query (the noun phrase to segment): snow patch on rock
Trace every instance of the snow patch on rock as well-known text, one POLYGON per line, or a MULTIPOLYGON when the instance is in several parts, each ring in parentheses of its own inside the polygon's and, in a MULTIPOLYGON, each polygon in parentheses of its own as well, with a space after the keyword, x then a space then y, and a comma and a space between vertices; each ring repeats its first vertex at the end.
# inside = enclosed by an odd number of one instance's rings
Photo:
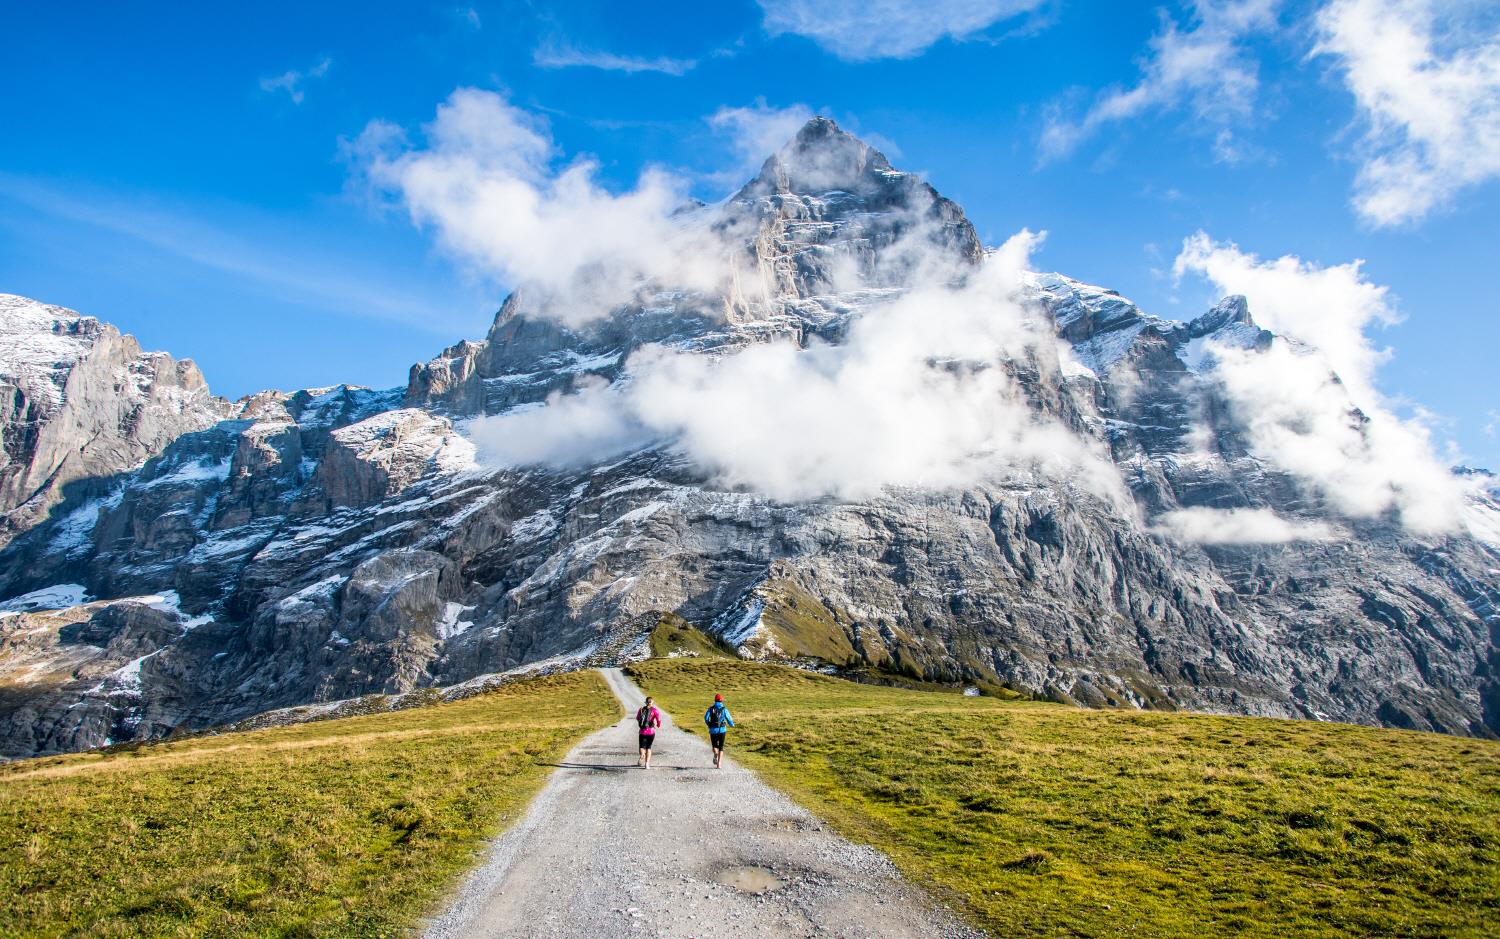
POLYGON ((1464 512, 1464 524, 1473 537, 1494 547, 1500 548, 1500 505, 1490 501, 1473 500, 1468 503, 1464 512))
POLYGON ((41 588, 4 601, 0 603, 0 612, 33 612, 41 610, 62 610, 89 602, 90 598, 86 590, 81 584, 67 583, 41 588))
POLYGON ((19 386, 32 398, 51 410, 61 407, 67 378, 72 368, 88 354, 103 325, 98 321, 62 307, 44 304, 21 296, 0 293, 0 380, 19 386))
POLYGON ((445 640, 462 634, 474 626, 474 622, 460 618, 464 613, 475 609, 475 606, 466 606, 456 602, 450 601, 445 604, 443 613, 436 625, 437 638, 445 640))
POLYGON ((206 457, 199 460, 187 462, 177 467, 168 473, 138 484, 138 488, 149 489, 172 485, 192 485, 209 482, 220 483, 227 479, 230 473, 232 460, 227 458, 216 462, 206 457))

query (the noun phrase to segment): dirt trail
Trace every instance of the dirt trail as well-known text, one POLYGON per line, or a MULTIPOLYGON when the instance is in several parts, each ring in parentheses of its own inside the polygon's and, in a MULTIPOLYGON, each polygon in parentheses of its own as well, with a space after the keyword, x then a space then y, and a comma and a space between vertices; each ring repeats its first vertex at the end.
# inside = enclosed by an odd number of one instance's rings
POLYGON ((846 841, 730 759, 716 772, 706 742, 675 727, 668 715, 658 736, 651 770, 637 769, 634 712, 642 700, 640 691, 617 669, 601 669, 625 711, 618 724, 589 736, 568 755, 518 825, 499 838, 444 912, 427 927, 426 939, 635 936, 680 939, 737 939, 741 937, 923 937, 981 937, 905 882, 881 853, 846 841))

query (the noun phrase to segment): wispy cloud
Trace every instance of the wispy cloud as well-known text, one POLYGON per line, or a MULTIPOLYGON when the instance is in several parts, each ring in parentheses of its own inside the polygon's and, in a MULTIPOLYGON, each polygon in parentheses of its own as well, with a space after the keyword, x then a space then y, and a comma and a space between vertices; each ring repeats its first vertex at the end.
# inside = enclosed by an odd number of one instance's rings
POLYGON ((794 34, 807 37, 838 57, 852 61, 915 57, 945 37, 958 41, 974 37, 997 22, 1033 12, 1049 4, 1047 0, 884 0, 758 0, 764 15, 763 26, 770 35, 794 34))
POLYGON ((325 56, 310 68, 303 70, 292 69, 274 77, 264 77, 260 79, 260 89, 267 94, 282 91, 288 94, 293 103, 300 105, 305 99, 305 83, 311 79, 320 79, 326 76, 332 65, 332 59, 325 56))
POLYGON ((801 103, 782 108, 770 106, 762 97, 749 107, 722 107, 707 119, 711 129, 728 136, 738 162, 713 177, 720 182, 733 182, 747 173, 756 172, 766 158, 781 148, 814 115, 811 108, 801 103))
POLYGON ((684 75, 698 65, 697 60, 666 57, 642 57, 622 55, 606 51, 581 49, 567 44, 545 43, 536 48, 533 53, 533 63, 539 67, 551 69, 581 67, 629 73, 653 72, 676 76, 684 75))
POLYGON ((1158 532, 1179 541, 1213 545, 1258 545, 1279 544, 1296 541, 1326 541, 1334 537, 1334 531, 1328 524, 1316 521, 1289 520, 1268 509, 1219 509, 1204 507, 1195 507, 1167 512, 1157 522, 1155 527, 1158 532))
POLYGON ((459 19, 473 29, 478 30, 482 28, 482 22, 481 17, 477 9, 472 6, 463 6, 455 8, 454 13, 459 19))
POLYGON ((185 212, 166 210, 139 201, 94 194, 82 196, 33 179, 0 173, 0 199, 9 199, 41 214, 120 235, 182 260, 226 273, 272 298, 304 304, 346 316, 369 317, 403 323, 446 337, 470 324, 438 305, 442 299, 416 292, 355 261, 267 244, 264 240, 233 233, 185 212))
POLYGON ((1210 343, 1208 351, 1215 364, 1212 376, 1242 423, 1252 452, 1306 484, 1347 517, 1378 517, 1394 512, 1408 529, 1421 533, 1450 532, 1458 525, 1465 487, 1449 473, 1421 416, 1403 421, 1375 386, 1375 371, 1390 353, 1372 343, 1368 329, 1398 320, 1386 287, 1368 282, 1358 261, 1324 268, 1291 255, 1266 260, 1200 232, 1186 240, 1173 268, 1178 276, 1195 273, 1213 282, 1219 294, 1243 294, 1256 321, 1279 335, 1268 350, 1258 351, 1210 343))
POLYGON ((1451 203, 1459 192, 1500 176, 1500 16, 1494 7, 1446 0, 1332 0, 1317 15, 1318 43, 1314 52, 1335 58, 1368 129, 1363 162, 1355 183, 1354 207, 1365 221, 1383 227, 1416 222, 1451 203))
POLYGON ((1039 145, 1044 161, 1067 155, 1106 125, 1131 119, 1155 110, 1170 110, 1188 103, 1199 120, 1217 127, 1213 150, 1222 161, 1235 162, 1244 152, 1236 146, 1230 123, 1251 113, 1259 86, 1258 67, 1242 47, 1247 36, 1274 27, 1280 0, 1196 0, 1185 27, 1164 12, 1161 30, 1150 39, 1138 82, 1130 87, 1115 88, 1102 93, 1080 118, 1069 119, 1061 106, 1052 107, 1039 145))

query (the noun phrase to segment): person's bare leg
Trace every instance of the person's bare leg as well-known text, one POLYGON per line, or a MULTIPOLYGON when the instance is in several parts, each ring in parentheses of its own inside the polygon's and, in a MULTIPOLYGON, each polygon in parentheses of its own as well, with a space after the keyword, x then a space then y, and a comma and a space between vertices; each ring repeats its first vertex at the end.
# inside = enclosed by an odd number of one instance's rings
POLYGON ((649 747, 643 751, 644 755, 644 768, 649 769, 650 767, 652 753, 652 749, 649 747))
POLYGON ((642 747, 638 753, 638 767, 644 768, 646 765, 648 751, 642 747))

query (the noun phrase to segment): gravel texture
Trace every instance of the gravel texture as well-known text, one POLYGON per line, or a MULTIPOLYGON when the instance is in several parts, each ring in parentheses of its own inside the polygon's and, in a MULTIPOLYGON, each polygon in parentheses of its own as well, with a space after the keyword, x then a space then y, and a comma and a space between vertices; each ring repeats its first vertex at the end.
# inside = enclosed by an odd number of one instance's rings
POLYGON ((665 713, 650 771, 637 768, 634 713, 643 695, 618 669, 604 669, 605 676, 626 712, 620 722, 587 738, 567 756, 520 823, 495 840, 484 861, 424 933, 430 939, 480 937, 556 937, 643 936, 706 939, 741 937, 982 937, 902 879, 884 854, 846 841, 730 759, 716 772, 707 743, 679 729, 665 713))

